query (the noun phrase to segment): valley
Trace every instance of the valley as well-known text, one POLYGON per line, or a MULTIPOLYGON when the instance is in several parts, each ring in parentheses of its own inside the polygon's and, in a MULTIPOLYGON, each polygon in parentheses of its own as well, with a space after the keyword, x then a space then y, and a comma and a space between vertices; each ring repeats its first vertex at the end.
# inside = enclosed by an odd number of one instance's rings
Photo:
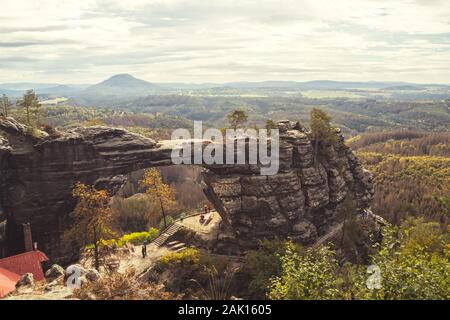
MULTIPOLYGON (((81 289, 68 290, 64 275, 55 282, 41 283, 32 289, 17 289, 7 299, 63 299, 110 299, 108 292, 117 292, 113 299, 357 299, 449 298, 448 265, 450 195, 450 99, 448 86, 395 83, 367 83, 320 81, 308 83, 274 82, 191 85, 150 83, 127 75, 116 75, 96 85, 68 89, 57 85, 50 88, 35 87, 39 106, 32 110, 30 123, 17 96, 9 91, 12 104, 0 120, 2 192, 0 211, 0 252, 7 256, 23 251, 22 224, 30 222, 34 239, 52 262, 68 268, 76 262, 86 274, 95 273, 95 251, 99 258, 99 280, 85 280, 81 289), (204 127, 223 129, 232 126, 230 115, 237 111, 246 116, 238 127, 255 129, 278 128, 282 134, 281 171, 273 177, 260 177, 248 166, 171 166, 171 144, 165 144, 174 129, 182 128, 193 132, 193 121, 203 121, 204 127), (83 241, 76 235, 71 250, 65 249, 67 231, 77 225, 73 216, 85 196, 103 191, 108 203, 104 208, 113 218, 106 226, 112 229, 95 240, 83 241), (385 291, 372 290, 365 285, 364 267, 374 261, 394 282, 384 283, 385 291), (426 281, 438 286, 438 291, 429 292, 426 287, 410 291, 417 279, 415 273, 404 273, 418 266, 430 274, 426 281), (142 182, 153 167, 152 176, 165 193, 158 199, 159 189, 152 191, 142 182), (318 109, 321 113, 322 138, 314 138, 313 118, 318 109), (338 141, 327 136, 323 126, 332 132, 339 127, 338 141), (84 189, 77 200, 73 194, 78 181, 84 189), (314 268, 327 270, 320 280, 314 268), (305 291, 293 289, 306 283, 311 286, 305 291), (297 278, 301 269, 306 278, 297 278), (205 215, 205 206, 212 212, 205 215), (417 265, 410 265, 412 256, 417 265)), ((8 84, 5 88, 22 93, 20 85, 8 84)), ((74 229, 75 235, 90 232, 74 229)))

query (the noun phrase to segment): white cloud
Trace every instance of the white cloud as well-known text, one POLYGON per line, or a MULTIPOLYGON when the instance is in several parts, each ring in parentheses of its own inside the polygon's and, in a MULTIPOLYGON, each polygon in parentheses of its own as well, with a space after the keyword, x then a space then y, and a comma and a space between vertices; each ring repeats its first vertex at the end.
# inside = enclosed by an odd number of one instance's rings
POLYGON ((116 73, 128 72, 153 82, 174 81, 205 82, 215 81, 219 82, 252 80, 306 80, 317 79, 358 80, 395 80, 450 83, 450 69, 447 64, 450 59, 450 8, 445 1, 406 0, 398 1, 362 0, 329 1, 321 0, 284 0, 260 1, 240 0, 212 1, 190 0, 110 1, 103 0, 73 1, 44 0, 37 2, 22 0, 1 0, 0 25, 0 82, 23 81, 37 81, 75 83, 95 82, 116 73))

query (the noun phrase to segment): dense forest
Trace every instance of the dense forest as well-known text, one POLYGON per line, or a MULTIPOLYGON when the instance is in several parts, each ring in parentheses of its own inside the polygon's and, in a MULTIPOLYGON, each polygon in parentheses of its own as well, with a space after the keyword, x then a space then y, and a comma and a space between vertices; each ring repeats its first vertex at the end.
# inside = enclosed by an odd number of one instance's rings
MULTIPOLYGON (((310 109, 318 107, 331 114, 336 125, 350 135, 367 131, 401 128, 420 129, 431 131, 448 131, 450 122, 449 101, 440 100, 428 101, 398 101, 384 98, 380 99, 320 98, 305 97, 299 94, 290 96, 257 96, 253 97, 235 96, 152 95, 147 97, 115 99, 111 96, 111 101, 103 97, 98 101, 88 102, 88 106, 100 106, 140 113, 161 113, 173 116, 179 116, 192 120, 201 120, 212 126, 221 126, 227 114, 236 108, 244 110, 252 116, 249 120, 250 125, 260 125, 267 120, 298 119, 305 123, 308 122, 310 109)), ((78 106, 77 99, 70 101, 78 106)))

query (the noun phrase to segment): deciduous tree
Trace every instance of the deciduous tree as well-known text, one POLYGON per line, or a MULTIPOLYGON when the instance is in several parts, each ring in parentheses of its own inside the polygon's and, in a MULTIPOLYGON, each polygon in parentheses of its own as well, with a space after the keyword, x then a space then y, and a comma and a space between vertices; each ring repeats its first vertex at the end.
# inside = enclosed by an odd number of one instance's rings
POLYGON ((109 205, 111 199, 105 190, 98 190, 93 187, 87 186, 78 182, 73 189, 73 195, 78 201, 73 213, 73 223, 70 229, 65 232, 64 239, 67 245, 76 244, 84 248, 92 246, 94 263, 95 268, 99 271, 101 256, 100 252, 102 241, 106 239, 111 239, 115 235, 111 228, 113 221, 113 212, 109 205))
POLYGON ((152 168, 145 171, 143 178, 140 182, 141 187, 146 188, 146 193, 151 200, 159 204, 163 218, 164 222, 164 228, 168 227, 167 226, 166 210, 171 206, 175 205, 175 193, 173 189, 169 185, 164 183, 160 173, 156 168, 152 168))

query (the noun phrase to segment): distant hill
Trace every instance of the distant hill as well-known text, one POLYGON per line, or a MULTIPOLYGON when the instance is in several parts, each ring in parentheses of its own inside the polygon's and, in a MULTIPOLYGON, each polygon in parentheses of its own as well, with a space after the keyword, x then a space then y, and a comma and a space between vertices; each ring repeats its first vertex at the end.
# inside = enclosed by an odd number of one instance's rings
POLYGON ((79 91, 80 89, 65 85, 56 85, 56 86, 45 88, 38 89, 37 88, 36 93, 40 94, 59 95, 66 95, 79 91))
POLYGON ((382 89, 385 90, 391 90, 395 91, 402 90, 423 90, 427 88, 425 88, 420 86, 412 85, 401 85, 397 86, 390 86, 382 89))
POLYGON ((319 90, 331 90, 350 89, 367 88, 380 89, 388 86, 399 85, 404 85, 407 83, 401 82, 381 82, 373 81, 363 82, 343 81, 321 80, 317 80, 315 81, 311 81, 299 83, 299 86, 304 89, 319 90))
POLYGON ((75 84, 65 85, 54 83, 40 83, 22 82, 20 83, 4 83, 0 84, 0 94, 5 94, 11 97, 21 97, 25 91, 31 89, 35 91, 38 95, 61 96, 68 95, 81 90, 87 87, 87 85, 81 85, 75 84))
POLYGON ((23 82, 18 82, 16 83, 2 83, 0 84, 0 88, 6 89, 10 90, 23 91, 31 89, 35 90, 48 88, 55 87, 59 85, 58 83, 43 83, 23 82))
POLYGON ((222 83, 152 83, 135 77, 129 74, 117 74, 99 83, 92 85, 72 84, 42 83, 23 82, 19 83, 0 83, 0 93, 16 98, 21 96, 25 90, 34 89, 36 93, 47 98, 62 97, 69 97, 79 104, 97 105, 101 106, 111 104, 111 99, 122 105, 124 99, 136 98, 149 95, 173 93, 179 94, 188 91, 195 91, 201 94, 210 91, 216 94, 234 92, 265 91, 269 92, 300 91, 312 90, 317 91, 342 91, 351 90, 363 91, 367 89, 384 90, 392 94, 401 94, 403 98, 407 95, 425 94, 426 89, 431 89, 444 92, 434 92, 434 94, 447 94, 450 86, 441 84, 418 84, 403 82, 385 81, 387 82, 371 81, 366 82, 346 81, 318 80, 301 82, 297 81, 271 81, 249 82, 245 81, 222 83))
POLYGON ((7 89, 3 88, 0 87, 0 95, 2 95, 4 94, 10 97, 15 97, 13 98, 20 97, 22 95, 22 91, 14 90, 7 89))
POLYGON ((135 95, 148 94, 152 92, 159 87, 154 84, 134 77, 128 74, 119 74, 111 77, 97 84, 90 86, 81 92, 81 95, 102 95, 100 96, 109 95, 135 95))

